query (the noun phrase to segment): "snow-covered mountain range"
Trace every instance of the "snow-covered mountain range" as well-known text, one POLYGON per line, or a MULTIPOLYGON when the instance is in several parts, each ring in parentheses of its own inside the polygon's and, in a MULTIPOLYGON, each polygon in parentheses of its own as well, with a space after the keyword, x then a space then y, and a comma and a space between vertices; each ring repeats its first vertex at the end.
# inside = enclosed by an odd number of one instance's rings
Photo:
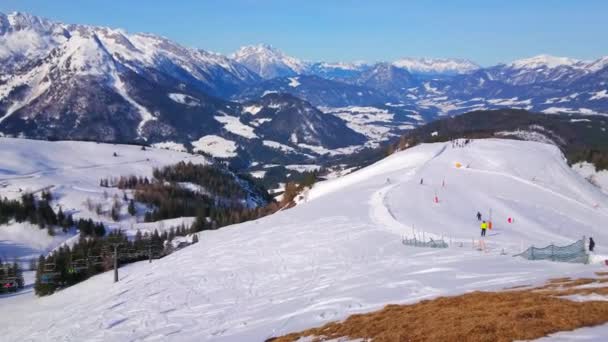
MULTIPOLYGON (((378 63, 356 62, 339 62, 305 61, 289 55, 269 45, 260 44, 242 47, 234 53, 229 56, 244 65, 264 78, 268 79, 278 77, 294 76, 300 74, 309 74, 327 78, 335 78, 339 79, 352 77, 373 67, 378 63)), ((392 62, 394 66, 408 71, 415 74, 443 75, 468 73, 481 67, 470 60, 451 58, 414 58, 408 57, 392 62)), ((384 64, 387 62, 379 62, 384 64)))
POLYGON ((277 152, 292 162, 302 162, 311 156, 330 155, 338 149, 344 153, 379 144, 411 128, 444 115, 452 115, 474 110, 513 107, 550 113, 608 114, 608 57, 587 61, 543 55, 485 68, 467 60, 403 58, 397 61, 372 63, 303 61, 268 45, 245 46, 229 56, 182 46, 166 38, 149 34, 129 33, 119 29, 60 23, 23 13, 0 14, 0 134, 20 137, 142 142, 185 149, 217 150, 199 147, 210 144, 226 148, 216 155, 237 157, 248 163, 276 157, 277 152), (266 108, 269 100, 262 97, 270 93, 288 93, 278 96, 282 107, 273 110, 312 128, 289 126, 296 132, 308 132, 311 136, 285 140, 272 121, 279 117, 271 116, 253 120, 246 108, 266 108), (393 120, 363 120, 374 129, 361 130, 362 115, 372 118, 383 117, 385 110, 393 120), (316 141, 317 145, 307 145, 302 141, 316 141), (336 131, 336 118, 342 122, 336 131), (355 138, 363 132, 364 139, 355 138))

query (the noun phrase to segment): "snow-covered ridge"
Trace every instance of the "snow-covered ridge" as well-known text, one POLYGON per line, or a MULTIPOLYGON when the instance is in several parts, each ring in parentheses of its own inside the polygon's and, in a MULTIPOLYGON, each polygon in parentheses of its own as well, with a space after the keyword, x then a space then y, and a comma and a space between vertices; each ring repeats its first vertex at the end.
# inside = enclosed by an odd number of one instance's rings
POLYGON ((566 57, 558 57, 544 54, 533 57, 515 60, 508 65, 514 68, 529 69, 535 69, 545 67, 550 69, 562 66, 566 66, 574 68, 583 68, 590 62, 586 62, 579 60, 575 59, 566 57))
POLYGON ((393 65, 407 70, 412 73, 444 74, 462 74, 474 71, 480 68, 480 66, 470 60, 446 58, 403 58, 393 62, 393 65))
POLYGON ((250 80, 256 77, 244 67, 232 60, 222 55, 201 50, 181 46, 163 37, 140 33, 130 34, 123 30, 97 26, 65 24, 26 14, 17 12, 7 15, 0 13, 0 43, 0 61, 19 63, 10 58, 25 54, 24 62, 44 57, 53 49, 69 41, 78 48, 81 44, 75 41, 80 37, 89 38, 98 44, 113 58, 118 59, 128 67, 139 72, 143 66, 158 67, 163 61, 169 60, 188 71, 194 77, 205 82, 205 74, 216 67, 237 78, 250 80))
POLYGON ((300 74, 305 70, 308 64, 296 58, 287 55, 281 51, 265 44, 246 46, 242 47, 234 53, 230 55, 231 58, 243 64, 253 71, 264 78, 271 78, 279 76, 285 76, 291 74, 300 74))
POLYGON ((368 63, 364 61, 355 61, 353 62, 321 62, 317 63, 317 66, 322 68, 329 69, 356 70, 354 71, 359 70, 364 67, 369 66, 369 63, 368 63))

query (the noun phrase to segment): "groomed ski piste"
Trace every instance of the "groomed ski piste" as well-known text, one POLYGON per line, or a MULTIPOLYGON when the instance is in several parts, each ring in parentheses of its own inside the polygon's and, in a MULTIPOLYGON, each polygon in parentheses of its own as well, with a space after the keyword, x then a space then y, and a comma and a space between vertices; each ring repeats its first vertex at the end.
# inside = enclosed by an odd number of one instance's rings
MULTIPOLYGON (((45 298, 35 298, 31 292, 0 299, 0 336, 8 341, 92 340, 115 341, 259 341, 381 308, 387 304, 402 304, 478 290, 498 290, 523 285, 539 285, 554 277, 589 277, 607 267, 597 263, 588 265, 526 260, 512 255, 531 245, 569 244, 584 236, 593 236, 598 244, 594 260, 602 260, 608 238, 608 199, 604 194, 570 169, 556 147, 534 142, 489 139, 474 140, 463 148, 452 148, 450 143, 424 144, 392 155, 377 163, 346 176, 317 184, 296 207, 261 219, 200 234, 200 242, 152 263, 142 262, 120 268, 121 282, 112 284, 112 272, 107 272, 45 298), (443 237, 452 243, 447 249, 431 249, 402 245, 402 237, 412 237, 414 231, 427 237, 443 237), (478 210, 487 218, 491 208, 494 225, 486 238, 487 251, 480 251, 473 246, 479 235, 478 210)), ((608 331, 606 325, 570 333, 599 341, 608 331)))

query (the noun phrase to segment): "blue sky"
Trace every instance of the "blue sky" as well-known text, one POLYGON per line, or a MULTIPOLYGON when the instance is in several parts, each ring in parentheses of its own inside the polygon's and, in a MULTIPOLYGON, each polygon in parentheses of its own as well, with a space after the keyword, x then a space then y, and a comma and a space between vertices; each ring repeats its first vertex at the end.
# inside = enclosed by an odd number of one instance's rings
POLYGON ((585 59, 592 59, 608 54, 608 1, 604 0, 516 0, 384 1, 360 1, 220 0, 216 1, 192 0, 171 1, 141 0, 1 0, 0 12, 22 11, 69 23, 90 24, 124 28, 131 32, 149 32, 162 35, 188 46, 224 53, 229 53, 245 44, 268 43, 296 57, 312 60, 338 61, 367 60, 393 60, 403 56, 422 57, 455 57, 471 59, 483 65, 488 65, 543 53, 585 59))

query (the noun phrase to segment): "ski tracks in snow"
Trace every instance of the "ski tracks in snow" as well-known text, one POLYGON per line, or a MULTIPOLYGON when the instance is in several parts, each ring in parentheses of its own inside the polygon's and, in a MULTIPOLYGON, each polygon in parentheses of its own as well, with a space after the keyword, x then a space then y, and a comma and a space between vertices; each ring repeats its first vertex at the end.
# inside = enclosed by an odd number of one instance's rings
MULTIPOLYGON (((538 189, 545 192, 569 202, 577 205, 591 211, 598 212, 592 205, 584 203, 576 199, 572 198, 548 188, 540 185, 532 181, 527 180, 520 177, 496 171, 484 170, 478 169, 464 168, 463 171, 474 173, 479 173, 492 175, 511 179, 516 181, 538 189)), ((598 211, 604 216, 608 216, 604 210, 598 211)))
MULTIPOLYGON (((408 227, 399 221, 393 213, 387 200, 388 194, 403 183, 411 180, 416 173, 431 161, 437 158, 445 152, 447 148, 447 144, 444 144, 441 149, 434 154, 430 159, 418 166, 412 167, 404 173, 401 170, 395 179, 397 181, 393 184, 388 185, 373 193, 369 201, 369 214, 371 221, 377 225, 385 228, 401 237, 406 236, 411 232, 412 227, 408 227)), ((432 234, 427 234, 431 237, 436 237, 432 234)))

